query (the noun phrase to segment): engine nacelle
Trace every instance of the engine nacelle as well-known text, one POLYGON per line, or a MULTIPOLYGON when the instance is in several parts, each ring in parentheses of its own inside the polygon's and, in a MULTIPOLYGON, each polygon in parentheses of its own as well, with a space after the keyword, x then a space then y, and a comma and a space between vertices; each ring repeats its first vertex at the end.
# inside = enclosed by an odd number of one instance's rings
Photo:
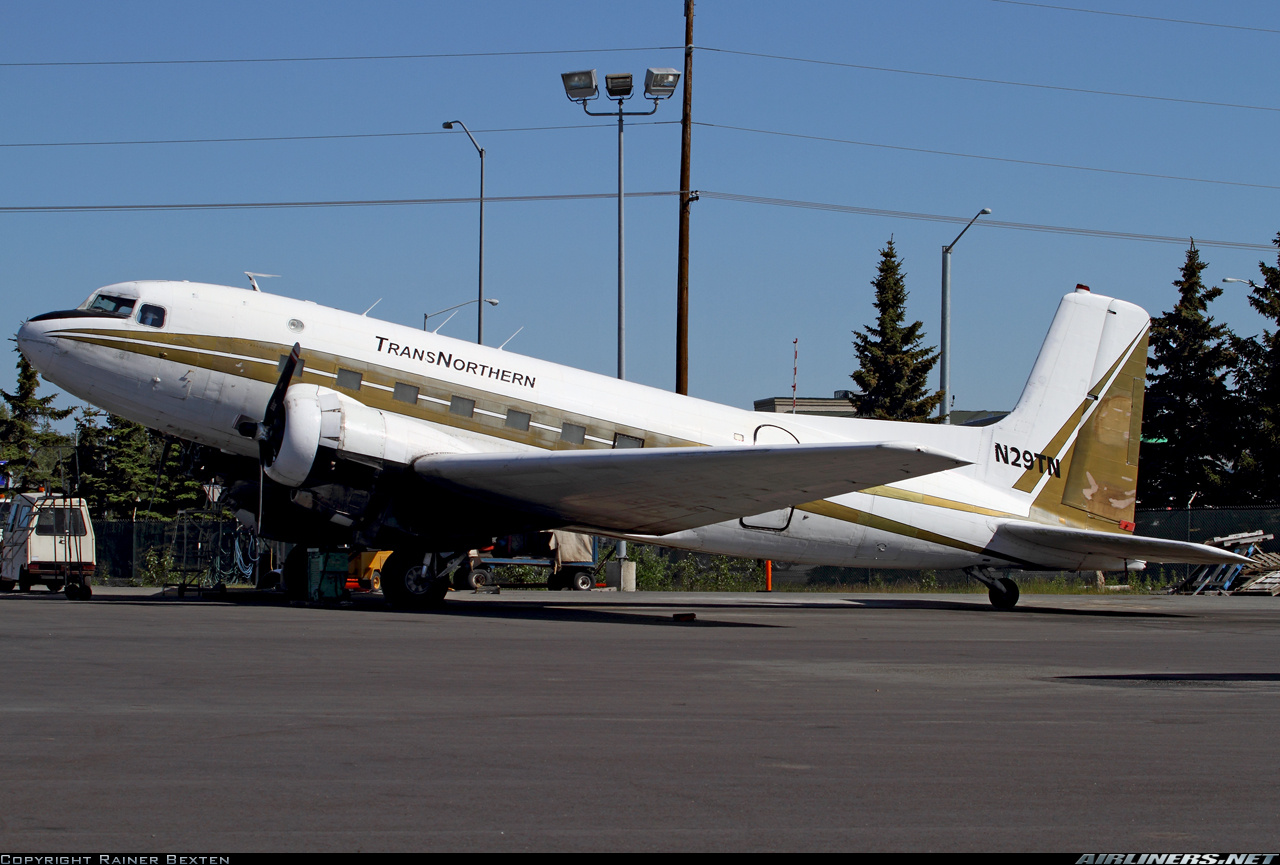
POLYGON ((341 456, 379 467, 387 464, 408 465, 416 458, 433 453, 455 453, 474 452, 475 448, 425 422, 372 408, 347 395, 317 385, 297 384, 289 388, 284 400, 285 423, 281 445, 275 457, 265 469, 267 475, 276 482, 293 488, 301 487, 311 472, 321 447, 331 448, 341 456))

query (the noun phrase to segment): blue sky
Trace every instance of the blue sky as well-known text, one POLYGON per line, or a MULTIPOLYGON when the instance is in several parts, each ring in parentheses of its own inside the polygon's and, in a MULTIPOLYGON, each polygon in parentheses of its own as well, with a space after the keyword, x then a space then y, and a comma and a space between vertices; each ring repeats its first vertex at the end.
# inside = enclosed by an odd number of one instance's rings
MULTIPOLYGON (((987 0, 768 3, 697 0, 694 113, 694 129, 692 187, 706 191, 967 218, 989 206, 992 220, 1267 245, 1280 229, 1275 144, 1280 123, 1280 11, 1273 3, 1083 2, 1088 9, 1234 25, 1210 27, 987 0), (1009 159, 1219 181, 1211 183, 1021 164, 1009 159), (937 77, 956 76, 1166 98, 1145 99, 937 77), (781 55, 830 63, 806 63, 729 52, 781 55)), ((583 50, 589 53, 297 62, 156 65, 0 66, 0 206, 105 205, 468 197, 478 190, 478 159, 461 133, 302 141, 16 147, 102 141, 440 132, 443 120, 463 119, 486 149, 490 197, 616 192, 616 124, 588 117, 562 93, 559 72, 595 67, 603 74, 682 64, 683 27, 681 0, 626 6, 592 3, 54 2, 6 5, 0 35, 3 63, 240 59, 583 50)), ((120 213, 0 213, 3 301, 13 329, 27 316, 76 304, 97 286, 134 278, 168 278, 241 285, 245 270, 283 274, 264 289, 357 311, 383 297, 373 315, 415 326, 422 313, 475 297, 477 205, 445 205, 120 213)), ((691 394, 739 406, 790 391, 792 339, 800 339, 799 393, 820 396, 852 386, 851 331, 869 322, 877 251, 891 235, 905 261, 912 314, 937 343, 940 250, 961 228, 950 223, 747 203, 704 196, 692 208, 691 394)), ((1185 245, 985 227, 980 221, 953 254, 953 387, 958 408, 1009 408, 1019 393, 1059 296, 1081 282, 1159 313, 1171 306, 1185 245)), ((507 349, 610 374, 615 364, 616 204, 603 200, 491 203, 486 210, 486 293, 502 302, 486 314, 486 341, 496 343, 525 327, 507 349)), ((627 202, 628 377, 666 389, 674 386, 675 198, 650 196, 627 202)), ((671 191, 679 187, 679 96, 625 131, 627 191, 671 191)), ((1203 246, 1207 278, 1251 277, 1276 251, 1203 246)), ((1262 328, 1238 288, 1230 288, 1212 311, 1244 335, 1262 328)), ((473 339, 475 314, 468 309, 442 332, 473 339)), ((12 387, 12 366, 0 365, 0 387, 12 387)))

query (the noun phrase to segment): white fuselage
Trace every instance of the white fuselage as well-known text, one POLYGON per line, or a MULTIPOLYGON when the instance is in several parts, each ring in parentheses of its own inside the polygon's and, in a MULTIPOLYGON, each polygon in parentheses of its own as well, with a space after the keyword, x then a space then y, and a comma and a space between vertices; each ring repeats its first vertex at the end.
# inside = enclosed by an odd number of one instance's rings
MULTIPOLYGON (((992 427, 972 428, 751 412, 717 404, 302 301, 231 287, 182 282, 140 281, 101 289, 138 300, 131 318, 41 317, 22 326, 19 346, 45 377, 76 396, 128 419, 233 453, 256 456, 256 443, 237 432, 237 422, 260 419, 278 375, 279 359, 298 341, 310 379, 388 411, 401 412, 476 452, 609 447, 642 441, 644 446, 713 445, 751 447, 754 443, 910 440, 976 462, 993 448, 992 427), (136 310, 144 303, 164 309, 159 327, 140 323, 136 310), (511 411, 529 415, 526 430, 511 426, 511 411)), ((894 568, 948 568, 1009 563, 991 548, 994 518, 1027 518, 1028 498, 990 481, 990 467, 969 466, 767 514, 662 536, 658 543, 687 549, 796 562, 894 568)), ((1079 558, 1063 557, 1057 566, 1076 567, 1079 558)))

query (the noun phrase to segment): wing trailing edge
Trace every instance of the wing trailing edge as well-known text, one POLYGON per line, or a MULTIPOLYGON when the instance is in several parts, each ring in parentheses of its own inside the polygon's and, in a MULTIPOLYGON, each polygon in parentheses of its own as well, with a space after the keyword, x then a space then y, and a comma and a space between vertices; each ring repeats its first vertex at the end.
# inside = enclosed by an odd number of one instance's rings
POLYGON ((643 534, 665 534, 742 517, 968 465, 970 461, 938 450, 903 442, 873 442, 475 454, 424 455, 412 464, 419 476, 462 494, 526 509, 568 524, 613 531, 643 534))

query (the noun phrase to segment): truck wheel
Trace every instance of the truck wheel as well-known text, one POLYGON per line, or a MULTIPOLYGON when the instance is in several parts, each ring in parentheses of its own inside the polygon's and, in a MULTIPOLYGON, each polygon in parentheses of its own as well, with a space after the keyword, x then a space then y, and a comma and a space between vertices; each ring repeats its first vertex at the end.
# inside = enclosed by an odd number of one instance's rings
POLYGON ((578 570, 571 575, 571 585, 574 590, 583 591, 589 591, 595 587, 595 579, 593 571, 585 570, 578 570))
POLYGON ((467 581, 472 589, 476 589, 486 586, 493 585, 495 581, 492 572, 482 569, 474 569, 468 572, 467 581))
POLYGON ((57 593, 63 590, 63 582, 52 582, 45 584, 51 593, 57 593))
POLYGON ((32 582, 28 571, 25 568, 20 570, 19 574, 18 585, 20 591, 24 593, 29 592, 32 586, 32 582))
POLYGON ((370 584, 370 591, 381 591, 381 571, 376 569, 371 573, 370 584))
POLYGON ((13 591, 16 585, 16 581, 12 580, 0 580, 0 592, 9 592, 13 591))

